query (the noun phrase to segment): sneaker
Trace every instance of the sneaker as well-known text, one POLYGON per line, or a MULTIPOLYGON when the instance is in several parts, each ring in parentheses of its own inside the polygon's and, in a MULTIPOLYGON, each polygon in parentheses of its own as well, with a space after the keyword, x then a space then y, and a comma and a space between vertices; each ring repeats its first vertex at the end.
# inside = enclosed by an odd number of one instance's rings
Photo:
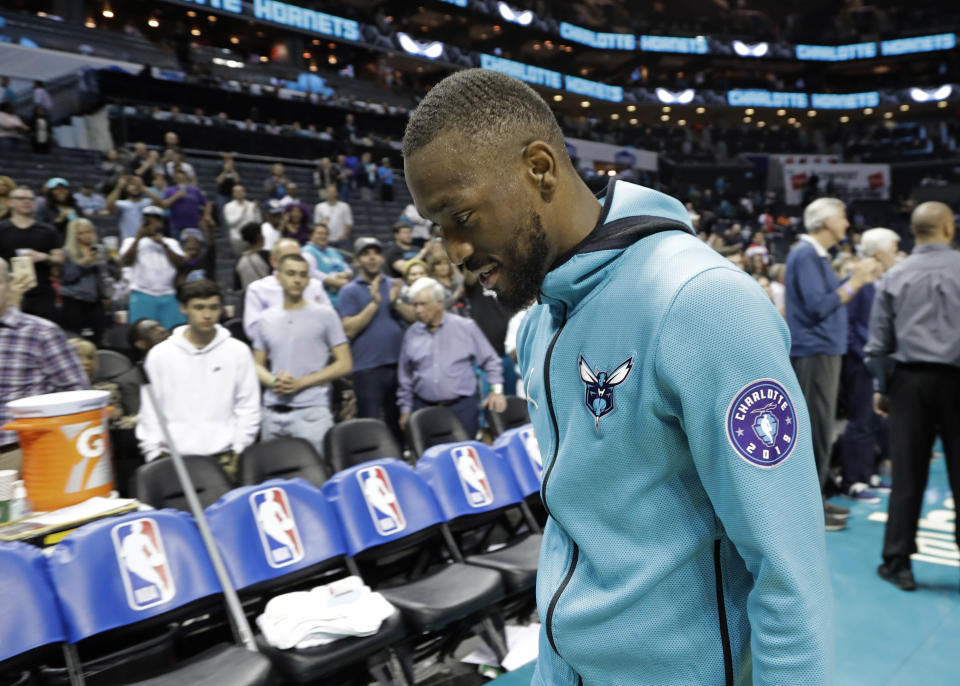
POLYGON ((846 528, 846 519, 832 515, 828 513, 825 513, 825 531, 840 531, 846 528))
POLYGON ((836 505, 828 501, 824 501, 824 508, 825 514, 831 515, 838 518, 845 519, 850 516, 850 509, 842 506, 836 505))
POLYGON ((890 481, 879 474, 873 474, 869 480, 869 486, 871 490, 880 493, 890 493, 892 486, 890 481))
POLYGON ((912 591, 916 589, 916 583, 911 569, 907 566, 901 566, 898 568, 890 567, 885 563, 878 566, 877 571, 880 578, 894 585, 904 591, 912 591))
POLYGON ((880 503, 881 498, 869 488, 867 484, 862 482, 858 482, 851 485, 844 494, 849 498, 865 504, 880 503))

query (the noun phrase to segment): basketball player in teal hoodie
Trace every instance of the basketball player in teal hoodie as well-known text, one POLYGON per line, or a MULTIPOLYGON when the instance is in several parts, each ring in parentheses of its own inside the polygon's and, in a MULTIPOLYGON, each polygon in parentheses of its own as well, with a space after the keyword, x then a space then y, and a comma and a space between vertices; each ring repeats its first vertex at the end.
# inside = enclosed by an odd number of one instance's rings
POLYGON ((813 686, 832 683, 833 648, 832 599, 826 563, 823 515, 806 407, 789 361, 788 328, 758 284, 696 238, 681 202, 648 188, 613 180, 599 202, 575 173, 553 114, 538 94, 515 78, 488 71, 466 70, 448 77, 430 91, 409 121, 404 140, 406 178, 419 213, 441 225, 449 257, 472 272, 510 308, 534 302, 521 327, 517 349, 532 418, 545 464, 541 495, 549 515, 540 556, 536 598, 543 630, 533 686, 700 686, 741 684, 813 686))

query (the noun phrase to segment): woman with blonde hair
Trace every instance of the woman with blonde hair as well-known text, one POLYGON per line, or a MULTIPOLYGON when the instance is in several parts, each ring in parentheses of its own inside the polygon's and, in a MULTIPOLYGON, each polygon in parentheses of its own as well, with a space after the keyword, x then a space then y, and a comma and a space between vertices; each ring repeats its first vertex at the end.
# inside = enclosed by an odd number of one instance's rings
POLYGON ((13 179, 8 176, 0 175, 0 222, 8 218, 10 213, 9 204, 9 194, 16 188, 16 184, 13 179))
POLYGON ((444 309, 450 311, 457 312, 462 304, 465 291, 463 277, 444 251, 433 251, 427 259, 428 269, 428 275, 440 283, 443 287, 445 292, 444 303, 444 309))
POLYGON ((99 343, 105 327, 105 309, 111 297, 104 249, 97 245, 97 236, 92 222, 85 218, 77 218, 69 221, 64 248, 65 258, 61 271, 61 324, 64 329, 77 334, 84 338, 99 343))

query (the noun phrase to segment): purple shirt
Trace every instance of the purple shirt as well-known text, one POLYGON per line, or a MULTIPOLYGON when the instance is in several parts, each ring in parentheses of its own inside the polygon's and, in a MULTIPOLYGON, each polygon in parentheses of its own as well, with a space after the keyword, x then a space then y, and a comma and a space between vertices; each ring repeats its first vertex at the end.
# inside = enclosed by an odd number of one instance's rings
POLYGON ((471 319, 445 313, 439 326, 433 334, 421 321, 411 325, 404 335, 398 367, 398 402, 402 415, 412 410, 415 395, 428 402, 440 402, 473 395, 477 389, 477 379, 473 365, 474 361, 486 372, 488 383, 500 385, 503 381, 502 362, 476 323, 471 319))
MULTIPOLYGON (((179 239, 180 231, 185 228, 195 228, 199 227, 202 214, 202 209, 207 203, 205 196, 201 190, 193 186, 187 186, 185 196, 177 200, 169 209, 169 223, 172 237, 179 239)), ((171 186, 164 191, 163 199, 170 198, 179 191, 179 187, 171 186)))

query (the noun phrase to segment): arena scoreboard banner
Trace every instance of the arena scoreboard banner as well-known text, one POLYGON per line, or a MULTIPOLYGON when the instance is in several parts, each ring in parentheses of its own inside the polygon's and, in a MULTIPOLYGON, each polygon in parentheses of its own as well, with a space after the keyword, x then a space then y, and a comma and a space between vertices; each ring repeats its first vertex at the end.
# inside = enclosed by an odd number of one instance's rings
POLYGON ((808 187, 812 178, 816 177, 818 187, 821 193, 828 191, 855 200, 890 200, 891 187, 890 164, 852 164, 808 161, 802 162, 796 161, 788 163, 780 160, 786 157, 795 157, 800 160, 803 156, 780 156, 778 160, 772 160, 768 178, 773 181, 778 177, 781 181, 786 203, 792 205, 802 204, 804 192, 808 187), (776 166, 781 168, 778 176, 776 166))

